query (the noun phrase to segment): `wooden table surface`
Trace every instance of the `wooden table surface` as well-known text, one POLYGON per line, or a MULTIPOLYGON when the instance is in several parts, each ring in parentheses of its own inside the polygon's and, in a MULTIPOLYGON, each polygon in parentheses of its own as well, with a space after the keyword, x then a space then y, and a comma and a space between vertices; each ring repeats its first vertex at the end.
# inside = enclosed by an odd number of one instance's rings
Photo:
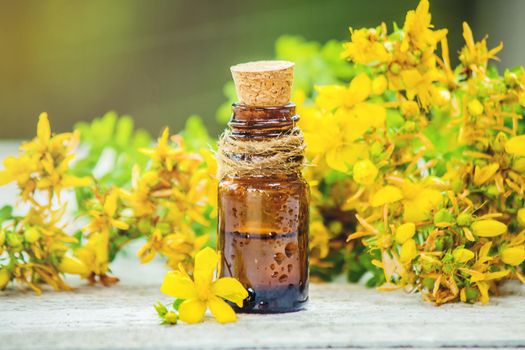
MULTIPOLYGON (((525 287, 517 284, 508 284, 503 296, 492 298, 489 306, 454 304, 437 307, 422 301, 419 295, 397 292, 383 293, 357 285, 343 284, 324 284, 311 286, 308 310, 295 313, 272 315, 240 315, 237 324, 220 325, 209 316, 201 325, 161 326, 152 305, 158 300, 168 303, 170 299, 158 291, 166 269, 159 260, 142 266, 132 254, 118 258, 113 266, 114 273, 121 278, 121 283, 110 288, 86 286, 84 282, 75 279, 70 282, 78 288, 73 292, 46 292, 41 296, 35 296, 32 292, 11 287, 0 294, 0 349, 187 349, 210 348, 334 348, 357 347, 383 348, 394 347, 423 347, 427 348, 450 347, 525 347, 525 287)), ((0 189, 0 205, 13 200, 15 189, 9 186, 0 189)), ((0 143, 0 158, 16 152, 16 143, 0 143)))

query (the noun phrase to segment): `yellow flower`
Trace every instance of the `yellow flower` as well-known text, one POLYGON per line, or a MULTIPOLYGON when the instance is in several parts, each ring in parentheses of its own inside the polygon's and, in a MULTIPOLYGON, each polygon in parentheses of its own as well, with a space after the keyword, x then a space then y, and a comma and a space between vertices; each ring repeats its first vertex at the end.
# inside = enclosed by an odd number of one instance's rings
POLYGON ((472 32, 469 26, 466 22, 463 22, 463 36, 465 40, 466 45, 460 52, 459 58, 464 66, 472 68, 472 66, 476 67, 486 68, 488 59, 499 59, 495 56, 503 47, 503 43, 501 43, 496 47, 490 50, 487 49, 486 38, 485 38, 479 42, 475 42, 473 36, 472 32))
MULTIPOLYGON (((159 137, 157 145, 155 148, 144 148, 139 151, 148 156, 155 161, 165 168, 169 171, 171 171, 176 161, 180 159, 184 156, 184 152, 182 147, 172 148, 169 144, 169 128, 165 128, 161 136, 159 137)), ((181 139, 177 139, 177 141, 181 142, 181 139)))
POLYGON ((480 101, 478 99, 474 99, 467 104, 467 109, 470 115, 474 116, 478 116, 482 114, 484 110, 484 108, 480 101))
POLYGON ((372 29, 364 28, 356 30, 350 28, 351 37, 351 41, 343 44, 344 51, 342 53, 342 57, 353 61, 360 64, 367 64, 372 63, 376 64, 390 61, 391 55, 387 50, 382 42, 378 41, 379 40, 386 35, 386 26, 384 23, 377 29, 372 29))
POLYGON ((412 183, 407 181, 402 184, 403 205, 404 209, 403 220, 410 222, 419 222, 428 219, 432 210, 436 208, 442 200, 441 192, 435 189, 426 187, 426 185, 418 183, 412 183))
POLYGON ((178 319, 178 315, 174 312, 173 311, 169 311, 165 314, 164 319, 164 321, 169 324, 176 324, 178 319))
POLYGON ((401 246, 400 257, 400 261, 403 263, 410 263, 418 254, 416 243, 414 239, 409 239, 401 246))
POLYGON ((372 128, 384 128, 386 117, 386 110, 382 105, 365 102, 370 95, 372 87, 370 79, 365 73, 361 73, 352 80, 348 87, 333 85, 317 87, 318 95, 316 99, 317 106, 321 108, 323 117, 317 127, 310 130, 305 130, 305 138, 309 146, 310 151, 325 156, 326 164, 331 168, 343 172, 349 171, 349 165, 351 165, 361 158, 367 158, 368 145, 360 140, 366 132, 372 128))
POLYGON ((97 232, 90 235, 86 244, 76 250, 74 254, 78 257, 91 273, 98 275, 103 275, 108 272, 109 256, 109 235, 107 231, 105 232, 97 232))
POLYGON ((401 200, 403 197, 401 190, 395 186, 387 185, 382 188, 376 192, 373 196, 370 204, 374 207, 382 206, 382 205, 395 202, 401 200))
POLYGON ((471 260, 475 255, 471 250, 462 248, 458 248, 454 250, 453 255, 454 260, 458 263, 465 263, 471 260))
POLYGON ((216 319, 221 323, 235 322, 237 318, 233 309, 223 299, 227 300, 236 304, 241 307, 244 300, 248 297, 248 293, 238 280, 231 277, 224 277, 213 281, 214 274, 218 264, 219 260, 217 253, 212 248, 205 248, 196 255, 193 275, 193 279, 188 275, 182 267, 177 271, 168 272, 161 287, 161 292, 179 299, 184 299, 179 308, 179 318, 183 321, 191 324, 201 322, 204 318, 205 312, 208 307, 216 319))
POLYGON ((505 224, 498 221, 488 219, 490 220, 482 220, 476 221, 471 225, 472 231, 473 229, 474 234, 480 237, 493 237, 501 235, 507 232, 507 227, 505 224))
POLYGON ((401 51, 407 51, 411 47, 423 51, 430 47, 431 49, 435 48, 436 44, 446 35, 447 31, 446 29, 437 31, 430 30, 434 27, 431 23, 431 15, 429 12, 429 4, 428 0, 421 0, 415 11, 413 10, 407 12, 403 29, 405 34, 401 46, 401 51))
POLYGON ((117 212, 119 196, 119 192, 116 188, 109 191, 101 200, 103 201, 102 206, 103 204, 102 210, 91 210, 89 213, 91 217, 91 221, 86 227, 86 231, 89 233, 94 233, 107 232, 113 228, 117 228, 122 230, 126 230, 130 227, 127 223, 117 218, 117 212))
POLYGON ((155 229, 149 238, 149 240, 141 247, 137 253, 137 255, 140 259, 141 263, 148 263, 159 253, 168 258, 168 265, 174 267, 178 266, 181 263, 185 263, 187 259, 193 256, 197 250, 201 248, 208 240, 208 236, 204 235, 197 237, 180 233, 175 233, 163 235, 159 229, 155 229))
POLYGON ((410 239, 414 236, 416 228, 414 223, 411 222, 400 225, 397 229, 395 235, 395 239, 397 243, 401 244, 405 243, 408 239, 410 239))
POLYGON ((501 253, 501 258, 503 262, 509 265, 516 266, 518 266, 522 264, 525 259, 525 246, 521 246, 517 247, 509 247, 504 249, 501 253))
POLYGON ((366 159, 355 163, 353 169, 353 179, 358 183, 364 185, 369 185, 373 183, 378 173, 378 169, 370 160, 366 159))
POLYGON ((492 163, 482 167, 481 168, 478 164, 475 168, 474 173, 473 183, 477 186, 479 186, 483 184, 492 178, 497 172, 499 168, 499 164, 497 163, 492 163))
POLYGON ((151 192, 160 181, 157 171, 148 171, 142 174, 137 166, 134 166, 132 170, 132 192, 120 189, 120 192, 123 198, 133 210, 133 214, 137 217, 142 217, 154 213, 156 207, 154 202, 150 195, 151 192))
POLYGON ((4 170, 0 170, 0 187, 14 181, 21 187, 26 186, 27 182, 31 179, 31 175, 38 170, 38 164, 36 160, 28 156, 23 156, 19 158, 13 157, 12 156, 4 158, 4 170))
POLYGON ((505 144, 505 151, 508 153, 513 155, 525 157, 525 135, 519 135, 521 136, 517 136, 510 138, 505 144))
POLYGON ((323 109, 330 110, 340 107, 344 107, 351 108, 360 103, 364 102, 370 95, 372 88, 371 81, 367 74, 361 73, 354 78, 350 83, 348 87, 337 85, 318 86, 316 89, 319 93, 316 99, 316 104, 323 109))
POLYGON ((426 110, 430 105, 433 98, 437 95, 435 91, 436 89, 433 83, 440 77, 437 71, 432 69, 422 73, 415 69, 406 69, 400 73, 408 99, 412 100, 417 97, 422 107, 426 110))
POLYGON ((401 101, 400 110, 401 108, 401 113, 405 116, 412 117, 416 116, 420 113, 420 109, 418 105, 415 101, 406 100, 402 102, 401 101))
POLYGON ((22 198, 28 200, 31 193, 36 189, 43 190, 47 190, 50 194, 55 193, 58 197, 63 188, 80 187, 84 187, 90 185, 92 181, 90 177, 78 177, 67 174, 70 162, 73 158, 75 149, 78 143, 78 134, 65 133, 52 136, 48 117, 46 113, 42 113, 39 117, 37 129, 37 137, 31 141, 21 145, 20 150, 24 152, 18 158, 14 157, 8 157, 4 162, 5 169, 0 172, 0 186, 16 180, 18 185, 22 191, 22 198))

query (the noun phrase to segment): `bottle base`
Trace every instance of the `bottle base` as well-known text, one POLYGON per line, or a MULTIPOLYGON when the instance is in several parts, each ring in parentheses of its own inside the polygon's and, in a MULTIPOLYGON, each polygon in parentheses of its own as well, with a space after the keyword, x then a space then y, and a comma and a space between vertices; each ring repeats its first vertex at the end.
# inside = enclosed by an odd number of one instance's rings
POLYGON ((308 293, 306 289, 294 285, 290 285, 285 287, 276 287, 264 289, 256 289, 248 288, 249 296, 244 302, 243 307, 240 308, 236 305, 232 305, 237 313, 256 313, 260 314, 297 312, 305 309, 308 302, 308 293))

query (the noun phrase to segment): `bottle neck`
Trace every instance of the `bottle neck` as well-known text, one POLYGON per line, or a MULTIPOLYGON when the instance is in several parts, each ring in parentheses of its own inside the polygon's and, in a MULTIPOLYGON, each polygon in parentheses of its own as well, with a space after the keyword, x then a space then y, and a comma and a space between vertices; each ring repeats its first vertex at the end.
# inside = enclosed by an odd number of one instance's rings
POLYGON ((288 131, 292 130, 300 118, 295 112, 295 104, 291 103, 283 106, 269 107, 257 107, 234 103, 232 106, 233 115, 228 125, 232 131, 233 135, 238 138, 247 138, 249 139, 277 137, 288 131))

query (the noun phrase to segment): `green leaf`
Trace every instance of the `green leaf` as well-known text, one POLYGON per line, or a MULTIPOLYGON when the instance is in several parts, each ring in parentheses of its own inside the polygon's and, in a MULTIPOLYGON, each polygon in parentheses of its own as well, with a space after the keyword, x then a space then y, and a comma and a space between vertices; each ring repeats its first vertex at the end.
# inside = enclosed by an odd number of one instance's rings
POLYGON ((133 120, 128 116, 123 116, 119 118, 116 126, 115 141, 116 144, 121 147, 128 145, 133 132, 134 124, 133 120))
POLYGON ((204 124, 201 118, 196 115, 192 115, 187 119, 186 123, 185 128, 181 133, 184 138, 188 150, 193 151, 197 151, 203 148, 209 147, 212 141, 204 124))
POLYGON ((172 305, 174 310, 178 311, 180 306, 185 300, 186 299, 182 299, 178 298, 180 299, 175 299, 172 305))
POLYGON ((13 207, 9 205, 6 205, 1 208, 0 209, 0 223, 9 219, 13 218, 13 207))

